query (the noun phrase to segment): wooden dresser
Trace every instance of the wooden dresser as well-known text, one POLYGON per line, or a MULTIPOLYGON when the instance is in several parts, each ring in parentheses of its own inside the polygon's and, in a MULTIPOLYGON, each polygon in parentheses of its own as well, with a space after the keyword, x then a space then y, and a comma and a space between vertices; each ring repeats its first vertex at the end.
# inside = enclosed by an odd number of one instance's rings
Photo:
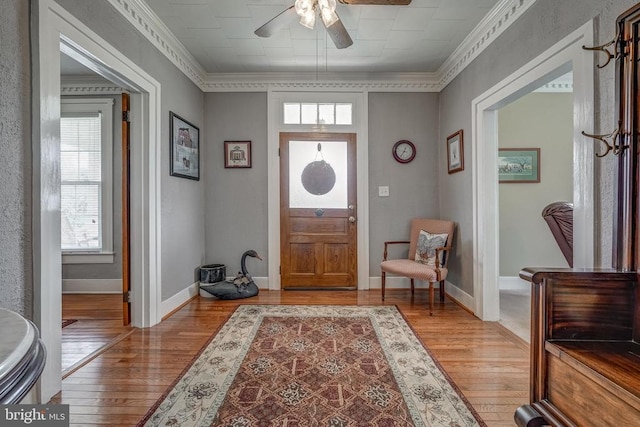
POLYGON ((640 426, 640 290, 638 275, 640 271, 640 131, 640 74, 637 67, 640 62, 640 4, 621 14, 616 23, 616 38, 610 43, 594 49, 602 68, 615 63, 615 79, 617 96, 616 113, 618 128, 610 134, 594 136, 600 156, 615 156, 617 164, 617 196, 614 208, 612 270, 547 269, 524 269, 519 276, 532 284, 530 404, 520 407, 515 414, 515 421, 519 427, 556 426, 631 427, 640 426))

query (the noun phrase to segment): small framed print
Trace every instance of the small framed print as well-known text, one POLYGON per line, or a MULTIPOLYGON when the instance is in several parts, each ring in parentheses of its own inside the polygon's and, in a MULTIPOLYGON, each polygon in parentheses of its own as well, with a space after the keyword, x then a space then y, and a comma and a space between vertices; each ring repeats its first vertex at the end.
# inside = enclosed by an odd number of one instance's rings
POLYGON ((540 148, 500 148, 498 151, 498 174, 500 183, 540 183, 540 148))
POLYGON ((225 163, 225 168, 251 168, 251 141, 224 141, 225 163))
POLYGON ((447 159, 448 173, 450 174, 464 170, 464 157, 463 134, 463 130, 460 130, 447 137, 447 159))
POLYGON ((170 145, 170 175, 195 180, 199 180, 199 130, 200 129, 174 113, 170 111, 170 132, 171 136, 170 145))

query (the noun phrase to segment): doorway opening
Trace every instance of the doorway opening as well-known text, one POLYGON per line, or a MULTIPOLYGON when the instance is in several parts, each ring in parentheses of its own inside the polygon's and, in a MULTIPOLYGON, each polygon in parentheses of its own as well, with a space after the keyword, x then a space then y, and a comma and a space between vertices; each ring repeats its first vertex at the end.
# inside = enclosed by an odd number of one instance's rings
POLYGON ((125 297, 129 288, 129 178, 129 132, 128 127, 129 95, 116 85, 62 53, 60 64, 61 96, 61 184, 62 298, 62 373, 64 378, 130 333, 130 305, 125 297))
POLYGON ((37 2, 32 12, 35 20, 32 39, 33 89, 33 126, 32 130, 33 146, 33 255, 39 261, 34 267, 34 319, 47 349, 47 361, 42 375, 37 397, 39 401, 46 402, 61 389, 61 338, 62 306, 61 265, 60 156, 60 51, 131 93, 132 138, 135 142, 131 147, 132 174, 131 179, 131 239, 132 325, 146 328, 160 321, 160 263, 160 152, 158 144, 160 130, 160 87, 159 83, 56 3, 57 2, 37 2))
MULTIPOLYGON (((357 282, 355 286, 359 289, 369 289, 369 251, 368 232, 369 228, 368 203, 368 139, 366 123, 368 114, 367 93, 358 92, 284 92, 269 90, 268 95, 268 208, 269 274, 269 290, 281 290, 281 220, 280 213, 281 199, 280 178, 281 168, 279 151, 280 145, 280 135, 287 132, 316 134, 321 133, 336 133, 353 134, 358 143, 355 155, 357 174, 356 194, 357 218, 355 225, 357 240, 357 282), (339 105, 350 105, 352 121, 343 125, 337 118, 333 122, 322 120, 322 105, 335 105, 336 118, 339 105), (312 106, 317 105, 317 119, 310 123, 301 116, 301 120, 291 120, 291 111, 297 111, 296 106, 303 103, 312 106)), ((322 85, 318 85, 322 91, 322 85)), ((304 112, 302 107, 300 113, 304 112)))
POLYGON ((573 73, 570 72, 497 109, 498 129, 498 169, 499 265, 500 323, 528 343, 530 336, 530 283, 518 277, 523 266, 539 266, 565 268, 570 266, 541 214, 547 206, 561 202, 573 205, 573 73), (546 179, 540 179, 543 173, 546 179))
MULTIPOLYGON (((472 102, 472 161, 474 166, 473 193, 474 237, 473 241, 475 314, 485 321, 498 321, 500 317, 499 290, 500 267, 498 189, 498 110, 508 104, 537 88, 569 72, 573 71, 573 169, 574 235, 574 267, 591 267, 594 263, 594 144, 580 133, 584 130, 593 129, 594 90, 593 85, 593 56, 582 49, 582 45, 591 45, 593 40, 593 23, 588 22, 472 102)), ((541 179, 545 179, 544 167, 541 171, 541 179)))

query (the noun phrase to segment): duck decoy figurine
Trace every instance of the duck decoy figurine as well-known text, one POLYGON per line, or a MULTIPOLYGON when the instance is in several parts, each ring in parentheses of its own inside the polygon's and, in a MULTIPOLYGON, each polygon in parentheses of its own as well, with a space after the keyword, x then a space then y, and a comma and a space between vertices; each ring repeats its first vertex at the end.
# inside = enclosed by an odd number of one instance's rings
POLYGON ((220 299, 226 300, 247 298, 257 295, 259 291, 257 286, 249 274, 246 267, 246 257, 253 257, 262 260, 255 250, 248 250, 243 253, 241 260, 241 270, 235 278, 209 285, 200 284, 200 288, 220 299))

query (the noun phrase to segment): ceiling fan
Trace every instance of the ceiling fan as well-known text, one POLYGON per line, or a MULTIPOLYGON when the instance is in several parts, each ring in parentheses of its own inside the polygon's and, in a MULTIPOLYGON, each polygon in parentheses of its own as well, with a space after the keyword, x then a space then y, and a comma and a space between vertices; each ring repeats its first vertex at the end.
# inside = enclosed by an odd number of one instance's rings
MULTIPOLYGON (((292 18, 297 15, 300 17, 300 24, 308 28, 313 29, 316 21, 316 14, 320 16, 322 22, 331 38, 338 49, 342 49, 351 46, 353 42, 342 22, 335 11, 336 7, 336 0, 296 0, 294 4, 273 18, 255 31, 255 34, 260 37, 270 37, 282 28, 289 24, 292 18)), ((407 5, 411 3, 411 0, 338 0, 338 2, 347 5, 407 5)))

